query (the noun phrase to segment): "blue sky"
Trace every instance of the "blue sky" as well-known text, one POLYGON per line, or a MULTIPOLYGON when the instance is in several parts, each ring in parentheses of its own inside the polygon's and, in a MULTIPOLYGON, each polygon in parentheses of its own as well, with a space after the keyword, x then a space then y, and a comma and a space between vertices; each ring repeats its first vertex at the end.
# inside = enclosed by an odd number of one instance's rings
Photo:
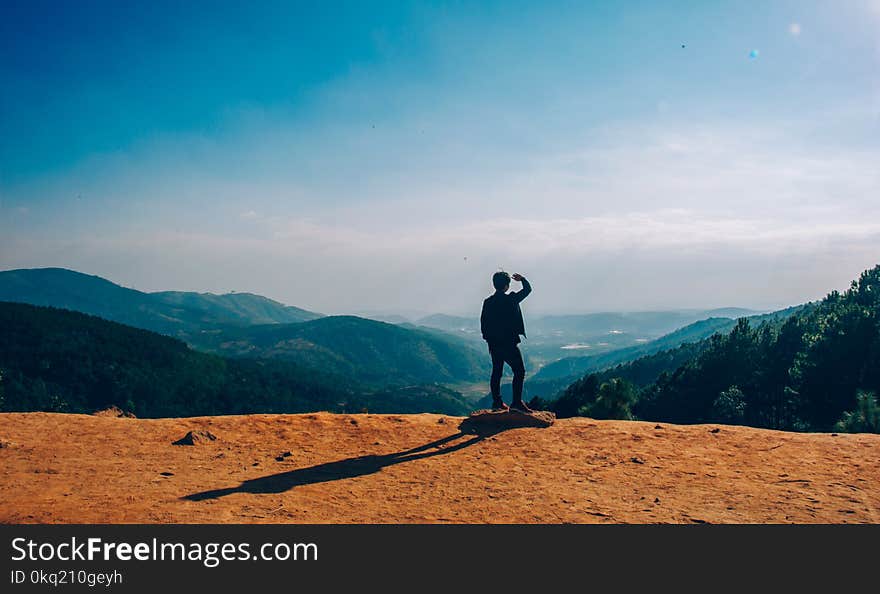
POLYGON ((0 267, 66 266, 146 290, 251 291, 319 311, 407 310, 471 313, 487 291, 488 277, 498 266, 523 272, 536 283, 533 311, 583 311, 736 305, 771 308, 819 297, 876 263, 880 232, 880 3, 876 0, 825 2, 557 2, 234 3, 4 2, 0 31, 0 267))

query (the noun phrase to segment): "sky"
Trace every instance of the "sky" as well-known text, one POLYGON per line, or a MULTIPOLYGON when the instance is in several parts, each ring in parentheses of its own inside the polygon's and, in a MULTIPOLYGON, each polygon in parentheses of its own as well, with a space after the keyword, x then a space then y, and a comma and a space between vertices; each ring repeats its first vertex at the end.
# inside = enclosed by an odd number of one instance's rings
POLYGON ((880 262, 880 0, 729 2, 167 2, 3 1, 0 30, 0 269, 57 266, 94 274, 140 290, 248 291, 323 313, 388 312, 474 314, 491 290, 490 275, 500 268, 524 274, 535 287, 526 312, 569 313, 739 306, 767 310, 820 298, 880 262))

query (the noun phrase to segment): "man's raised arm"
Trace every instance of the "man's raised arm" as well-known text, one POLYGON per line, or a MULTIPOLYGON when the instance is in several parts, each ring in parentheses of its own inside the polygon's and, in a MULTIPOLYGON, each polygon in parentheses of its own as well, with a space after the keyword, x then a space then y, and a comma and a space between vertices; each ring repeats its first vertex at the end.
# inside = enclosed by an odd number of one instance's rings
POLYGON ((521 302, 523 300, 531 293, 532 289, 530 284, 527 279, 520 274, 516 273, 512 275, 512 279, 518 281, 522 283, 522 289, 519 291, 511 294, 517 302, 521 302))

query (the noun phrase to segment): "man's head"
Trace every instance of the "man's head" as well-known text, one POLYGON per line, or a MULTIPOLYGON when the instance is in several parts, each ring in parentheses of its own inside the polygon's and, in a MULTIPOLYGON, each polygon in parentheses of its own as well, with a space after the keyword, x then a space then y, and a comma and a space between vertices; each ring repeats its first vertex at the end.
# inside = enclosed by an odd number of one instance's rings
POLYGON ((500 292, 506 292, 510 285, 511 276, 506 272, 500 272, 495 273, 492 278, 492 282, 495 289, 500 292))

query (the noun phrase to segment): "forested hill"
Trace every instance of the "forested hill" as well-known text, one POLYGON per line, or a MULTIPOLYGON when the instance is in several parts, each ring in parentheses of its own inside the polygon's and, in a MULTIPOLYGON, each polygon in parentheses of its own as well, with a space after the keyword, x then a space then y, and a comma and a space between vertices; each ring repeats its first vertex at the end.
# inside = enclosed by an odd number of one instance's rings
POLYGON ((169 292, 148 293, 124 287, 103 278, 61 268, 0 270, 0 301, 17 302, 68 309, 101 317, 105 319, 181 338, 185 340, 207 327, 222 325, 240 325, 301 322, 318 318, 319 314, 283 304, 261 296, 245 293, 234 293, 219 295, 209 293, 169 292))
MULTIPOLYGON (((589 375, 571 385, 553 407, 597 418, 632 418, 680 423, 721 422, 802 431, 880 431, 880 414, 875 397, 880 388, 880 265, 861 274, 846 292, 835 291, 813 306, 800 310, 783 321, 774 320, 755 326, 742 318, 729 334, 716 334, 696 347, 667 353, 668 360, 675 361, 683 354, 691 355, 672 372, 663 372, 656 380, 640 389, 627 376, 640 361, 620 368, 615 380, 613 372, 589 375)), ((643 360, 642 367, 652 365, 650 358, 643 360)), ((662 364, 662 355, 653 363, 662 364)))
POLYGON ((179 340, 77 312, 25 304, 0 302, 0 411, 43 411, 88 412, 114 405, 143 417, 205 415, 268 412, 356 411, 387 412, 438 412, 446 414, 465 414, 470 408, 458 393, 435 385, 388 388, 377 392, 343 376, 309 368, 290 361, 234 359, 194 351, 179 340))
MULTIPOLYGON (((736 319, 724 317, 711 317, 690 324, 643 344, 617 349, 605 353, 575 357, 567 357, 551 363, 541 368, 534 376, 533 380, 557 380, 569 378, 603 370, 610 367, 669 350, 688 343, 697 343, 717 333, 728 333, 738 324, 736 319)), ((750 323, 755 324, 781 321, 810 305, 798 305, 774 312, 749 316, 750 323)))
POLYGON ((404 385, 413 383, 471 381, 481 378, 489 359, 485 352, 475 350, 458 337, 351 316, 328 316, 304 323, 264 325, 241 328, 228 327, 220 331, 203 333, 193 342, 200 349, 227 356, 293 361, 311 367, 342 374, 376 385, 404 385))
POLYGON ((324 316, 279 303, 258 295, 239 293, 219 295, 208 293, 172 292, 147 293, 123 287, 102 278, 58 268, 16 270, 0 272, 0 301, 10 301, 69 309, 178 338, 200 350, 224 356, 285 360, 322 371, 347 375, 357 381, 375 386, 472 381, 482 376, 488 357, 483 348, 478 351, 461 337, 429 329, 407 328, 352 316, 324 316))

